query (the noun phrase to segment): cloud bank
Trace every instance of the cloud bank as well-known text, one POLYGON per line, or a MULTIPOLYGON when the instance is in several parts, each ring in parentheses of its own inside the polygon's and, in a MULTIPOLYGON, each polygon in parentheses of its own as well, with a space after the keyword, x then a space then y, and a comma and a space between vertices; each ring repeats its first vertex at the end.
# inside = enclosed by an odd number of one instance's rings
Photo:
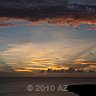
MULTIPOLYGON (((46 22, 50 24, 67 25, 76 26, 82 24, 95 24, 96 26, 96 6, 88 5, 68 4, 63 0, 16 0, 18 1, 12 0, 0 0, 0 17, 6 17, 12 19, 12 18, 16 19, 20 19, 27 20, 34 23, 31 24, 35 25, 33 24, 38 24, 46 22)), ((1 24, 0 26, 4 26, 4 24, 1 24)), ((8 24, 5 24, 5 26, 8 26, 8 24)))

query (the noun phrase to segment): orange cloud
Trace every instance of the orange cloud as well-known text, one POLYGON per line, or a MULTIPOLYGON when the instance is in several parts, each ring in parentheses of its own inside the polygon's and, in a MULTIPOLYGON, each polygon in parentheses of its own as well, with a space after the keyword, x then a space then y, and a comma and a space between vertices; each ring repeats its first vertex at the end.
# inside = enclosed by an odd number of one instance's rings
POLYGON ((96 61, 75 61, 76 64, 96 64, 96 61))
MULTIPOLYGON (((8 26, 12 26, 12 24, 8 23, 9 22, 8 21, 13 20, 14 21, 15 20, 16 21, 17 19, 18 23, 20 21, 24 22, 25 21, 30 23, 24 24, 19 25, 22 26, 32 26, 44 23, 54 24, 52 25, 56 24, 54 25, 64 25, 77 26, 81 24, 87 24, 92 25, 90 24, 95 25, 96 25, 96 12, 95 11, 90 13, 86 12, 68 12, 61 14, 63 15, 59 14, 55 15, 57 14, 53 14, 53 16, 50 16, 50 14, 48 14, 44 17, 40 17, 39 15, 36 17, 31 17, 33 16, 30 17, 29 15, 29 18, 19 18, 15 17, 9 18, 7 17, 3 18, 5 17, 0 17, 1 18, 0 21, 1 22, 2 19, 2 22, 3 22, 4 19, 4 22, 5 23, 1 23, 1 26, 0 24, 1 28, 2 26, 6 26, 4 27, 8 26), (35 20, 31 18, 37 18, 35 20), (7 21, 7 22, 5 22, 6 21, 7 21)), ((89 30, 96 30, 96 28, 94 25, 93 27, 89 28, 89 30)))
POLYGON ((51 60, 46 59, 34 59, 36 60, 32 60, 32 62, 47 62, 51 60))
POLYGON ((96 12, 89 13, 85 12, 69 12, 71 13, 66 13, 62 15, 55 15, 52 17, 50 17, 50 15, 44 18, 39 18, 35 20, 32 20, 28 19, 30 20, 27 19, 25 20, 32 21, 32 25, 41 24, 42 23, 46 23, 46 22, 50 24, 62 25, 66 25, 77 26, 81 24, 89 24, 90 25, 91 24, 96 25, 96 12))

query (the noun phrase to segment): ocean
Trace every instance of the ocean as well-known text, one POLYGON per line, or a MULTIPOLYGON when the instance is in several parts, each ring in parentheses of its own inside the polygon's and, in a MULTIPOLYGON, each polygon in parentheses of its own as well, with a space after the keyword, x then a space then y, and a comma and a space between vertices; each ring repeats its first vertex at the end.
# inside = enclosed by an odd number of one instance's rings
POLYGON ((96 78, 90 77, 92 78, 88 77, 72 77, 74 78, 70 77, 72 78, 68 77, 0 77, 0 96, 78 96, 77 94, 70 92, 69 93, 66 89, 67 86, 72 85, 88 84, 96 84, 96 78))

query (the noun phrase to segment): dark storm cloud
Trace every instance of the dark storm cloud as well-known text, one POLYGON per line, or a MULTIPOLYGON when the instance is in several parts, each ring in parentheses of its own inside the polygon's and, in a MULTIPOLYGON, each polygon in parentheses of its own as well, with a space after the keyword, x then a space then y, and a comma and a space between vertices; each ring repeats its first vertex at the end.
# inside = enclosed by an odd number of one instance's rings
POLYGON ((96 0, 83 0, 85 3, 91 5, 89 4, 94 4, 92 5, 96 4, 96 0))
POLYGON ((14 18, 25 19, 23 20, 33 21, 38 23, 43 22, 47 22, 51 24, 65 24, 74 25, 78 25, 82 23, 87 24, 96 24, 96 6, 80 5, 67 5, 67 1, 66 3, 65 0, 0 0, 0 17, 14 18))
POLYGON ((73 3, 85 4, 92 5, 96 5, 96 0, 68 0, 73 3))

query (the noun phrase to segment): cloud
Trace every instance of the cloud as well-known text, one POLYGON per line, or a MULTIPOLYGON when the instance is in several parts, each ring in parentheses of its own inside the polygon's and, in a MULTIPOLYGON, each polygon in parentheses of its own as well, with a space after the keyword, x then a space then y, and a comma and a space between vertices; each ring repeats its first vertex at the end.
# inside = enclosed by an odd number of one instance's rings
POLYGON ((10 66, 7 64, 5 63, 7 62, 1 62, 1 59, 0 61, 0 72, 14 72, 14 69, 10 66))
POLYGON ((92 26, 88 28, 86 29, 88 30, 96 30, 96 26, 92 26))
POLYGON ((32 27, 32 22, 30 22, 26 20, 18 19, 5 17, 0 17, 0 28, 6 28, 20 26, 30 26, 31 25, 32 27))
POLYGON ((13 27, 14 25, 15 24, 7 23, 0 23, 0 28, 1 28, 5 27, 3 28, 8 27, 13 27))
POLYGON ((93 64, 94 65, 95 64, 96 66, 96 61, 76 61, 75 63, 79 64, 77 63, 84 64, 93 64))
POLYGON ((81 69, 90 70, 91 67, 95 69, 96 67, 96 61, 94 61, 95 63, 90 62, 92 63, 89 62, 91 61, 83 61, 81 62, 77 62, 79 63, 75 62, 66 63, 68 62, 65 63, 61 62, 58 63, 60 64, 56 63, 58 64, 54 67, 56 67, 59 68, 57 67, 62 68, 71 68, 71 67, 75 69, 81 69), (84 63, 82 65, 82 62, 86 62, 88 62, 84 64, 84 63))
POLYGON ((1 52, 1 56, 5 61, 6 63, 14 68, 19 68, 17 67, 21 68, 24 67, 28 67, 28 66, 32 68, 36 68, 41 66, 41 68, 44 68, 45 65, 46 67, 54 64, 52 62, 51 60, 54 55, 54 59, 55 58, 55 54, 57 53, 50 55, 53 51, 53 54, 55 50, 56 51, 55 49, 50 46, 44 45, 42 47, 42 44, 38 44, 26 43, 28 44, 20 45, 10 45, 11 48, 8 49, 3 52, 1 52))
POLYGON ((2 27, 6 28, 4 27, 11 27, 15 25, 9 22, 10 19, 6 18, 0 18, 0 28, 4 28, 2 27))
POLYGON ((70 67, 68 68, 73 67, 75 69, 85 69, 89 70, 90 68, 90 66, 92 66, 96 67, 96 64, 65 64, 64 66, 66 67, 70 67))
MULTIPOLYGON (((29 16, 31 17, 29 18, 18 18, 26 21, 23 22, 29 21, 28 22, 30 23, 28 24, 29 23, 25 24, 18 24, 20 25, 9 23, 8 22, 6 23, 7 22, 3 23, 3 21, 0 25, 0 27, 7 27, 22 26, 31 26, 38 25, 44 23, 48 23, 54 25, 69 25, 75 27, 76 26, 80 26, 78 25, 83 24, 96 25, 96 22, 95 17, 86 16, 86 19, 84 16, 84 19, 81 15, 81 17, 76 19, 75 17, 71 17, 71 15, 66 15, 68 14, 61 16, 56 16, 58 17, 54 16, 52 18, 47 16, 43 18, 40 18, 38 14, 38 18, 34 20, 31 19, 36 17, 29 16)), ((88 29, 90 30, 95 30, 96 28, 95 27, 91 27, 91 28, 88 29)), ((16 20, 16 18, 14 17, 12 18, 8 18, 11 20, 16 20)), ((83 14, 82 12, 81 14, 83 14)), ((76 15, 75 13, 74 15, 76 15)))
MULTIPOLYGON (((62 26, 63 25, 75 27, 79 26, 81 24, 96 25, 96 20, 94 20, 94 21, 90 19, 89 20, 82 18, 84 19, 76 19, 72 17, 69 17, 65 16, 67 17, 63 16, 59 16, 61 17, 47 18, 42 19, 38 20, 33 21, 35 20, 28 20, 28 17, 27 19, 19 18, 20 19, 12 18, 8 18, 13 21, 13 22, 8 22, 10 21, 4 22, 0 22, 0 28, 17 27, 15 26, 34 26, 39 25, 45 23, 47 23, 51 25, 62 26), (19 24, 14 23, 14 19, 15 21, 16 19, 18 23, 20 22, 23 24, 19 24)), ((86 29, 89 30, 96 30, 96 27, 94 26, 91 27, 86 29)), ((3 20, 2 17, 1 19, 3 20)))
MULTIPOLYGON (((65 9, 66 5, 65 3, 64 5, 64 0, 42 0, 42 2, 39 0, 34 1, 36 0, 31 0, 25 1, 27 0, 21 0, 17 2, 15 2, 15 0, 10 1, 2 0, 0 2, 0 17, 6 17, 10 19, 13 19, 11 18, 26 20, 31 22, 33 23, 28 25, 40 24, 46 22, 50 24, 65 25, 77 26, 81 24, 92 24, 96 25, 96 8, 93 6, 91 6, 92 11, 87 10, 86 12, 85 7, 83 11, 77 10, 76 10, 77 8, 74 9, 74 10, 66 8, 65 9)), ((1 26, 13 26, 10 24, 1 24, 1 26)))
POLYGON ((94 0, 83 0, 85 3, 90 5, 91 4, 95 5, 96 3, 96 1, 94 0))
MULTIPOLYGON (((1 52, 0 51, 1 55, 1 56, 8 66, 11 66, 14 70, 16 69, 18 71, 31 70, 32 72, 32 69, 40 69, 55 68, 53 69, 60 68, 67 68, 72 67, 80 69, 82 68, 86 68, 92 65, 96 65, 93 61, 84 61, 88 59, 86 57, 86 59, 82 61, 83 60, 77 60, 81 58, 79 54, 79 57, 74 59, 72 59, 70 62, 69 58, 73 58, 74 53, 75 54, 76 54, 81 51, 81 55, 84 53, 80 50, 84 50, 84 48, 83 44, 81 47, 82 49, 73 45, 70 51, 70 47, 65 47, 64 48, 65 44, 63 46, 63 42, 61 43, 62 42, 57 42, 56 44, 52 42, 50 43, 36 43, 38 44, 34 43, 30 43, 18 44, 13 44, 9 45, 9 48, 1 52), (23 70, 19 69, 21 68, 26 68, 23 70), (79 48, 79 50, 77 49, 79 48), (59 45, 61 46, 58 46, 59 45), (62 49, 64 50, 61 50, 62 49), (72 50, 74 51, 71 51, 72 50)), ((85 48, 86 50, 90 48, 85 48)), ((85 51, 84 55, 86 53, 85 51)), ((83 56, 82 58, 84 58, 83 56)), ((93 46, 92 47, 93 49, 93 46)))

